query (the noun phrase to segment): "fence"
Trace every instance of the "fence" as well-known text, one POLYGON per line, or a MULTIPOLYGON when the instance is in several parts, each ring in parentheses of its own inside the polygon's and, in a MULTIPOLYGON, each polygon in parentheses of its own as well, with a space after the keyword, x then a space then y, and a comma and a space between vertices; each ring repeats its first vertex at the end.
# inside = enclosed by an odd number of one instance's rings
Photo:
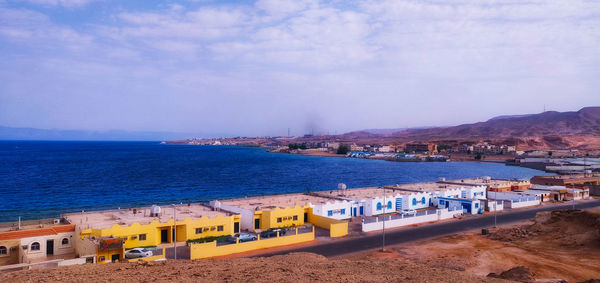
POLYGON ((229 245, 222 245, 218 246, 216 241, 198 244, 190 244, 190 259, 197 259, 228 255, 238 253, 267 248, 294 244, 311 241, 315 239, 314 227, 313 225, 310 231, 311 232, 303 233, 297 227, 294 231, 294 234, 287 236, 278 236, 274 238, 260 239, 253 241, 233 243, 229 245))
POLYGON ((338 220, 313 214, 312 209, 308 215, 308 222, 318 227, 326 229, 330 231, 330 237, 340 237, 348 235, 348 221, 342 220, 338 220))
POLYGON ((435 221, 452 218, 456 215, 462 214, 462 210, 458 210, 450 211, 446 209, 438 209, 434 211, 430 210, 424 211, 417 215, 408 215, 398 214, 387 216, 377 217, 369 219, 364 219, 362 225, 362 231, 367 232, 379 230, 383 229, 384 220, 385 218, 385 228, 392 228, 415 224, 435 221))

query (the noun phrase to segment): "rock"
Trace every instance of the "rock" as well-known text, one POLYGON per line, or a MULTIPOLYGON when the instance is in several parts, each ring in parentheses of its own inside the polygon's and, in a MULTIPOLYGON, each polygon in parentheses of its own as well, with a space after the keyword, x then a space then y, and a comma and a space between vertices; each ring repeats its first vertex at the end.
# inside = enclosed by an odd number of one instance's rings
POLYGON ((535 274, 528 269, 527 267, 523 266, 517 266, 505 271, 500 274, 491 273, 486 276, 490 277, 504 279, 522 282, 531 282, 535 281, 535 274))

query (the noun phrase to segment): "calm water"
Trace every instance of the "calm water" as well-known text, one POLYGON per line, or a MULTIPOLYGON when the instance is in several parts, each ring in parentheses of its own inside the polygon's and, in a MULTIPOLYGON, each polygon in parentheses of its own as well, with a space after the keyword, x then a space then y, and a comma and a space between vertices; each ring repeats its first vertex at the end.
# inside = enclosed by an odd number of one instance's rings
POLYGON ((343 158, 317 157, 270 153, 258 148, 169 145, 161 145, 155 142, 58 142, 0 141, 0 221, 15 221, 19 215, 26 219, 54 217, 66 212, 105 208, 127 207, 143 205, 208 201, 216 199, 317 190, 335 189, 340 182, 346 183, 349 188, 356 187, 434 181, 440 176, 449 179, 482 176, 502 178, 527 178, 545 173, 534 170, 497 164, 466 162, 426 163, 407 163, 343 158))

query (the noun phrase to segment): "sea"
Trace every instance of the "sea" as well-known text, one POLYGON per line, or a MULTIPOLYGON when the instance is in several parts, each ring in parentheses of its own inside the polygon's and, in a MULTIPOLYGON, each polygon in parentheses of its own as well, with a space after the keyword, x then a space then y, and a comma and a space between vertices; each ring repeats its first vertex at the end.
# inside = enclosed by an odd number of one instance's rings
POLYGON ((44 141, 0 141, 0 222, 45 218, 59 217, 63 213, 94 210, 196 202, 207 202, 211 200, 336 189, 339 183, 344 183, 350 188, 434 181, 441 177, 452 179, 486 176, 497 178, 529 178, 535 175, 548 175, 541 171, 492 163, 472 162, 402 162, 332 157, 319 157, 266 152, 265 148, 221 146, 169 145, 156 142, 44 141))

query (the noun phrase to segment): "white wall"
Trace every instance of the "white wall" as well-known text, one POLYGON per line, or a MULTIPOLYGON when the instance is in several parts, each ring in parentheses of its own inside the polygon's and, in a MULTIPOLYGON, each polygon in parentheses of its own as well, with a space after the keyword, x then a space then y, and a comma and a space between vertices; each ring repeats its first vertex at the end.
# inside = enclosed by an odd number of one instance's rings
POLYGON ((27 250, 25 252, 28 258, 37 258, 46 257, 47 247, 47 240, 54 240, 53 255, 59 255, 73 253, 75 252, 74 245, 74 232, 63 232, 55 235, 51 235, 23 238, 21 240, 21 246, 27 246, 27 250), (35 251, 31 250, 31 246, 34 242, 38 242, 40 245, 40 249, 35 251), (68 245, 62 245, 62 239, 68 238, 68 245))
POLYGON ((235 206, 223 204, 222 202, 216 201, 211 201, 210 204, 214 208, 223 210, 228 211, 233 213, 237 213, 241 215, 240 224, 240 230, 254 231, 254 211, 237 207, 235 206))
POLYGON ((502 211, 504 207, 503 201, 501 200, 488 200, 486 204, 486 211, 488 211, 493 212, 494 210, 498 211, 502 211), (496 202, 500 202, 495 205, 493 204, 496 202))
POLYGON ((430 214, 420 216, 406 217, 401 216, 401 218, 394 219, 390 216, 376 217, 377 221, 369 223, 362 222, 362 231, 367 232, 379 230, 382 230, 384 224, 381 218, 385 218, 385 228, 392 228, 415 224, 435 221, 452 218, 456 215, 461 215, 463 211, 449 211, 446 209, 437 209, 439 210, 429 212, 430 214))
POLYGON ((403 210, 406 209, 419 209, 428 208, 430 204, 432 196, 431 193, 427 192, 416 192, 405 195, 403 195, 403 210), (421 202, 423 197, 425 197, 425 203, 421 202), (413 199, 416 199, 416 205, 414 204, 413 203, 413 199))
POLYGON ((486 199, 486 193, 487 187, 485 186, 475 186, 471 187, 466 187, 462 189, 463 195, 462 193, 462 197, 466 198, 481 199, 486 199))
POLYGON ((504 201, 504 207, 513 209, 518 208, 533 206, 541 204, 539 198, 538 200, 528 201, 522 201, 518 202, 510 201, 504 201))
MULTIPOLYGON (((347 201, 334 201, 332 202, 328 202, 321 204, 315 204, 317 205, 309 204, 313 209, 313 214, 321 216, 340 220, 343 219, 347 219, 351 218, 352 210, 353 206, 353 202, 347 201), (333 214, 330 216, 328 211, 332 211, 333 214), (342 215, 342 209, 344 213, 342 215)), ((358 214, 358 208, 357 211, 358 214)))

